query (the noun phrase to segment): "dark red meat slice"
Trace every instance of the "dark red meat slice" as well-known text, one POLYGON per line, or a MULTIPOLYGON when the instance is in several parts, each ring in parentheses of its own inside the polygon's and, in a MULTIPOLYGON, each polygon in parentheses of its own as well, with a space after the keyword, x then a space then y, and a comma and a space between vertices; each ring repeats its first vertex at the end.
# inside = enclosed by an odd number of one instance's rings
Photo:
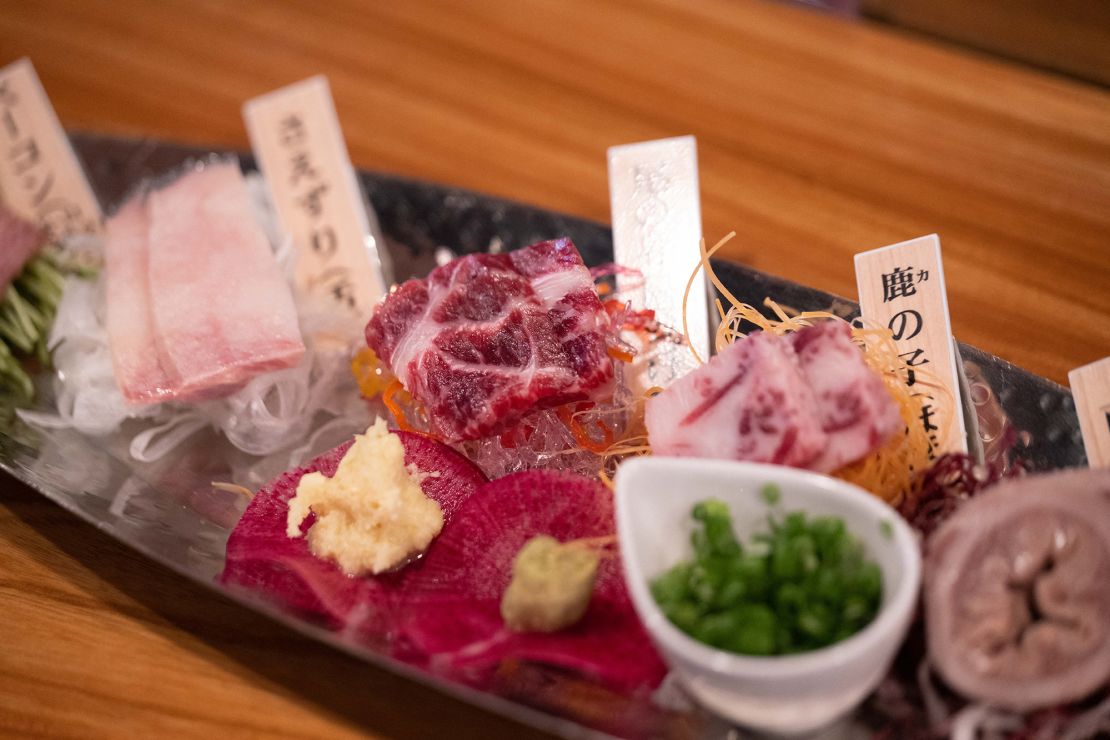
POLYGON ((666 671, 630 604, 617 555, 602 560, 587 615, 576 626, 551 634, 520 634, 505 629, 498 606, 510 579, 512 561, 527 539, 544 533, 563 541, 614 534, 612 493, 598 482, 571 474, 546 471, 526 471, 492 481, 466 500, 418 565, 406 572, 397 611, 398 654, 405 659, 478 686, 489 685, 499 664, 508 659, 571 669, 622 692, 631 693, 656 687, 666 671))
MULTIPOLYGON (((225 568, 219 579, 225 584, 240 586, 260 593, 303 616, 319 621, 333 629, 356 630, 366 639, 384 642, 390 630, 390 607, 398 578, 353 578, 346 575, 335 563, 314 557, 304 537, 292 539, 285 535, 288 505, 302 476, 315 470, 331 477, 352 443, 348 442, 320 456, 303 466, 284 473, 257 493, 229 538, 225 568)), ((396 431, 405 449, 405 462, 427 472, 439 472, 438 476, 426 478, 421 485, 425 493, 440 504, 447 526, 459 507, 486 480, 480 471, 454 450, 421 434, 396 431)), ((310 515, 301 531, 307 530, 315 518, 310 515)))
POLYGON ((593 397, 606 387, 614 372, 607 350, 613 334, 610 321, 597 295, 589 272, 569 238, 539 243, 507 254, 472 254, 435 269, 425 280, 409 280, 385 298, 366 327, 367 342, 427 412, 433 431, 450 441, 476 439, 502 431, 531 410, 593 397))

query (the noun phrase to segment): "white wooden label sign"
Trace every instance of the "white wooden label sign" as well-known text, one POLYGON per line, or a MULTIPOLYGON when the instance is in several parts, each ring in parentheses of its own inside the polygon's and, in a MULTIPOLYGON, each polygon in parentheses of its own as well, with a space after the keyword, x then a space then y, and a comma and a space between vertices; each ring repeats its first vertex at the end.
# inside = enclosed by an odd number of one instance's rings
POLYGON ((889 328, 908 367, 907 384, 926 397, 919 421, 929 437, 933 458, 948 452, 967 452, 967 443, 946 292, 939 238, 935 234, 855 255, 855 264, 861 314, 865 322, 889 328), (930 387, 924 381, 925 374, 941 388, 930 387), (944 419, 950 420, 946 433, 939 422, 944 419))
POLYGON ((255 155, 271 193, 282 229, 292 237, 297 253, 295 283, 299 302, 311 313, 333 317, 336 321, 327 323, 347 339, 360 336, 374 305, 386 290, 378 257, 378 245, 372 237, 368 218, 347 152, 326 77, 316 76, 248 101, 242 110, 255 155))
POLYGON ((1069 373, 1069 383, 1072 390, 1085 448, 1089 463, 1092 468, 1101 468, 1110 467, 1110 356, 1099 361, 1077 368, 1069 373))
MULTIPOLYGON (((683 331, 683 292, 688 278, 700 261, 700 242, 702 235, 696 140, 691 135, 612 147, 608 151, 609 178, 615 263, 642 272, 642 288, 629 293, 627 276, 618 275, 618 289, 632 300, 634 307, 654 309, 657 320, 678 331, 683 331)), ((708 360, 710 352, 709 320, 706 276, 700 271, 691 289, 686 315, 686 339, 703 360, 708 360)), ((688 347, 677 345, 656 347, 652 366, 646 370, 650 383, 662 386, 698 365, 688 347)))
POLYGON ((41 225, 52 239, 67 235, 98 232, 102 224, 102 213, 99 204, 39 79, 30 61, 24 57, 0 70, 0 195, 7 207, 23 218, 41 225))

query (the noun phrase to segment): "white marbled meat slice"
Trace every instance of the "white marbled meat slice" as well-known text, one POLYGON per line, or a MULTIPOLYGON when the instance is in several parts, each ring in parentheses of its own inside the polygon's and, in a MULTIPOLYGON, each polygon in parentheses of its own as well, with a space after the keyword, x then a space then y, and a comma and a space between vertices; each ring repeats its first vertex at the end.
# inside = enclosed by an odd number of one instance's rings
POLYGON ((903 427, 894 402, 851 341, 846 325, 843 329, 817 325, 784 337, 760 331, 732 344, 703 366, 681 378, 646 403, 646 424, 654 454, 727 459, 780 464, 828 473, 872 452, 903 427))
POLYGON ((534 409, 590 398, 605 390, 613 376, 613 360, 607 355, 612 329, 589 272, 569 238, 540 243, 505 254, 471 254, 434 269, 425 280, 410 280, 389 294, 377 308, 366 329, 367 342, 427 412, 434 432, 451 441, 480 438, 503 430, 534 409))
POLYGON ((148 260, 149 220, 143 195, 137 195, 130 200, 107 221, 105 246, 106 320, 115 377, 124 397, 133 403, 152 403, 171 397, 176 384, 169 377, 155 348, 154 331, 149 303, 148 282, 148 260))
POLYGON ((966 697, 1022 712, 1077 701, 1108 685, 1110 671, 1110 470, 1065 470, 1002 482, 964 504, 928 541, 924 572, 924 609, 929 656, 947 683, 966 697))
POLYGON ((768 333, 757 333, 734 343, 701 367, 677 380, 646 404, 646 421, 653 452, 660 455, 735 459, 803 467, 818 455, 826 439, 819 422, 816 400, 806 384, 789 341, 768 333))
POLYGON ((23 219, 0 204, 0 294, 20 273, 24 265, 38 250, 44 242, 44 233, 32 223, 23 219))
POLYGON ((903 428, 904 423, 881 378, 866 366, 861 351, 852 343, 849 324, 837 321, 825 321, 788 336, 798 357, 801 369, 815 397, 821 426, 828 438, 817 458, 805 466, 826 473, 866 456, 903 428))
POLYGON ((294 366, 305 352, 291 290, 274 258, 265 235, 253 215, 245 182, 236 162, 216 163, 189 172, 168 186, 152 192, 148 198, 150 225, 149 291, 156 343, 165 368, 178 380, 174 395, 177 400, 196 400, 224 395, 259 373, 294 366))

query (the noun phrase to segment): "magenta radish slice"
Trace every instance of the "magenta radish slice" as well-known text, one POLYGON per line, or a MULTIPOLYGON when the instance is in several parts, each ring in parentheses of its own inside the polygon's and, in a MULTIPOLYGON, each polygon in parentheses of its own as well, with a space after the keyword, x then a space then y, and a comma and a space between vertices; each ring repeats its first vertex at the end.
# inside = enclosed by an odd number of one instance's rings
MULTIPOLYGON (((315 470, 331 477, 352 443, 348 442, 316 458, 305 465, 282 474, 257 493, 229 538, 225 568, 220 577, 221 582, 246 588, 264 594, 274 601, 302 615, 337 630, 356 630, 363 639, 376 643, 384 642, 391 630, 391 606, 400 578, 349 577, 333 562, 318 558, 311 553, 305 538, 288 538, 285 531, 288 505, 302 476, 315 470)), ((440 503, 447 526, 458 507, 486 480, 480 471, 454 450, 424 435, 395 431, 404 446, 406 463, 432 475, 421 483, 425 494, 440 503)), ((314 519, 311 515, 303 524, 302 531, 307 531, 314 519)))
POLYGON ((499 664, 505 660, 527 661, 574 670, 620 691, 631 693, 656 687, 666 671, 632 608, 616 554, 602 560, 589 609, 579 624, 553 634, 513 633, 505 628, 499 612, 500 599, 509 581, 513 559, 526 540, 544 533, 562 541, 614 535, 614 524, 611 492, 598 482, 571 474, 549 471, 525 471, 490 482, 464 502, 421 562, 404 573, 402 590, 398 593, 395 655, 433 670, 478 686, 490 685, 499 664))

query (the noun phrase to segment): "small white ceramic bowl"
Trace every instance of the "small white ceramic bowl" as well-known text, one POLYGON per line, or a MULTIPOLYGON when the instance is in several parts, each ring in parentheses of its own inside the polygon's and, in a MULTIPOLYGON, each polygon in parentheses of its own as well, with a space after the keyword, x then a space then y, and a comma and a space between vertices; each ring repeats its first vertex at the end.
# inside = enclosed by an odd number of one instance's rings
POLYGON ((920 586, 921 562, 917 536, 891 507, 858 487, 833 478, 781 466, 713 460, 648 457, 623 462, 616 477, 616 517, 624 569, 635 608, 662 655, 687 690, 708 709, 730 721, 762 731, 787 735, 814 732, 850 712, 874 689, 886 673, 911 621, 920 586), (882 570, 883 601, 873 622, 850 638, 820 650, 782 657, 748 657, 720 650, 694 640, 669 622, 651 596, 649 582, 681 561, 691 559, 692 507, 699 501, 715 497, 729 504, 738 538, 746 544, 757 530, 765 530, 769 508, 760 491, 768 482, 778 485, 781 495, 776 511, 839 516, 882 570))

